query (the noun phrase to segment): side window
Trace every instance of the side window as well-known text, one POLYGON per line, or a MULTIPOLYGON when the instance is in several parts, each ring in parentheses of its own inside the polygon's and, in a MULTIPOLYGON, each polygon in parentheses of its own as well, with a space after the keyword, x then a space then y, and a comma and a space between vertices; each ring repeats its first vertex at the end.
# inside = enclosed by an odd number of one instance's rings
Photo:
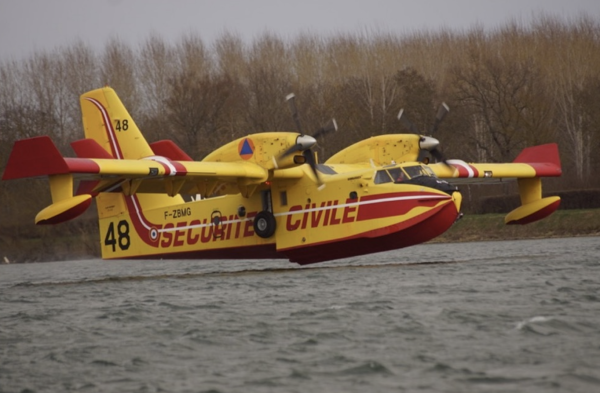
POLYGON ((407 180, 407 177, 402 170, 403 169, 398 168, 394 168, 389 170, 389 174, 390 174, 394 182, 401 182, 407 180))
POLYGON ((413 178, 421 176, 428 176, 428 175, 425 171, 424 172, 420 166, 413 166, 409 167, 404 167, 404 169, 412 179, 413 178))
POLYGON ((435 177, 436 177, 436 176, 432 169, 428 167, 425 167, 423 168, 425 172, 426 172, 428 176, 435 177))
POLYGON ((392 180, 386 170, 380 170, 376 172, 376 173, 374 181, 375 184, 379 184, 392 182, 392 180))

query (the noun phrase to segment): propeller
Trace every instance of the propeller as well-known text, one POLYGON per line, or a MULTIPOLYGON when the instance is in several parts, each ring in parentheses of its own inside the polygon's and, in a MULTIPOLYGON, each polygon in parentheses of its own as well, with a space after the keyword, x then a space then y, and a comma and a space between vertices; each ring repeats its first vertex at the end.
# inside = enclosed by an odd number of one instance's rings
MULTIPOLYGON (((420 136, 419 145, 421 152, 424 150, 429 152, 436 162, 441 162, 446 163, 446 160, 438 147, 440 143, 437 139, 430 136, 424 136, 419 134, 417 126, 404 115, 404 109, 401 109, 397 117, 405 127, 413 133, 420 136)), ((438 109, 433 125, 429 128, 429 134, 432 135, 438 130, 440 124, 449 111, 449 107, 446 103, 442 103, 438 109)), ((424 157, 420 152, 418 160, 421 161, 424 157)))
POLYGON ((437 130, 440 124, 449 111, 449 107, 446 103, 442 102, 442 103, 438 109, 435 119, 434 123, 430 129, 430 135, 433 135, 437 130))
POLYGON ((399 113, 397 117, 408 130, 415 134, 419 134, 417 126, 407 118, 404 114, 404 109, 402 108, 399 113))
POLYGON ((295 101, 295 95, 292 93, 286 97, 286 101, 288 102, 296 128, 300 135, 296 138, 296 143, 283 153, 282 157, 285 157, 295 153, 301 151, 306 163, 310 166, 316 178, 319 179, 319 183, 321 183, 317 169, 317 164, 311 148, 317 144, 316 138, 320 137, 330 132, 338 130, 337 124, 335 119, 331 119, 325 126, 319 129, 311 136, 303 133, 299 117, 299 113, 295 101))

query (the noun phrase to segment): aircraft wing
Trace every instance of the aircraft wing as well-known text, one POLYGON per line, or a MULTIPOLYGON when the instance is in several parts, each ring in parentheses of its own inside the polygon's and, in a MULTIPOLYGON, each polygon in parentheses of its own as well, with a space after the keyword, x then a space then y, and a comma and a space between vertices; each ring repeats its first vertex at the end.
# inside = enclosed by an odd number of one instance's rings
POLYGON ((111 191, 119 187, 126 193, 166 193, 172 196, 182 192, 199 193, 211 192, 217 186, 224 183, 239 187, 241 192, 247 191, 246 187, 258 185, 268 179, 268 171, 258 165, 247 162, 213 162, 175 161, 163 156, 152 156, 137 160, 108 158, 103 150, 85 149, 74 147, 76 151, 85 151, 87 155, 101 158, 64 158, 49 137, 42 136, 15 142, 3 176, 3 180, 29 177, 63 175, 74 175, 81 180, 85 193, 94 194, 111 191))
POLYGON ((453 184, 470 183, 481 183, 497 181, 501 181, 504 179, 520 179, 546 177, 559 177, 562 172, 557 143, 535 146, 524 149, 512 163, 467 163, 461 160, 448 160, 444 163, 429 164, 429 166, 438 177, 450 179, 453 184))
POLYGON ((545 144, 524 149, 512 163, 499 163, 495 164, 477 163, 468 163, 458 160, 448 160, 444 163, 428 165, 439 178, 448 178, 452 184, 467 183, 484 183, 492 181, 501 181, 505 179, 516 179, 518 183, 521 205, 505 216, 505 224, 526 224, 537 221, 548 216, 560 206, 560 196, 542 197, 541 177, 556 177, 561 175, 562 171, 557 144, 545 144))

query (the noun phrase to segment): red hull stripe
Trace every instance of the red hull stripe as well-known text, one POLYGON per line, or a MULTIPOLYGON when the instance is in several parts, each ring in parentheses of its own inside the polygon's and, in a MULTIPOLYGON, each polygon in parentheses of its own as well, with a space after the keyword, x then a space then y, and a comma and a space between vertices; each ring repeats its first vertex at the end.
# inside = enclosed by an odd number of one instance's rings
POLYGON ((356 256, 402 248, 423 243, 440 235, 450 228, 457 218, 458 213, 453 203, 446 203, 445 205, 402 223, 363 234, 333 241, 288 249, 279 251, 289 257, 290 261, 305 265, 329 260, 356 256))
POLYGON ((407 229, 419 222, 428 218, 440 211, 446 204, 437 208, 429 210, 420 215, 418 215, 409 219, 386 227, 383 227, 349 236, 344 238, 339 238, 332 240, 316 243, 311 243, 308 245, 297 246, 283 249, 279 249, 279 251, 288 253, 289 251, 294 250, 310 248, 317 246, 344 241, 354 240, 362 238, 374 238, 407 229))
POLYGON ((154 247, 158 247, 158 230, 160 230, 161 226, 150 223, 145 217, 139 203, 137 196, 133 195, 134 196, 125 196, 127 206, 131 220, 137 233, 144 242, 149 245, 154 247))
POLYGON ((407 192, 405 193, 396 193, 382 194, 362 197, 358 202, 352 202, 353 200, 347 198, 346 203, 334 205, 315 207, 279 213, 275 214, 275 217, 316 212, 337 209, 358 207, 357 217, 356 221, 361 221, 401 215, 405 214, 417 206, 426 206, 431 207, 443 200, 451 200, 450 195, 443 195, 435 193, 419 192, 407 192))
POLYGON ((451 198, 450 197, 437 194, 432 195, 396 196, 384 198, 378 200, 374 200, 364 203, 364 197, 361 201, 356 221, 360 221, 405 215, 417 206, 422 206, 433 207, 442 200, 451 198), (397 202, 403 201, 402 204, 397 202))

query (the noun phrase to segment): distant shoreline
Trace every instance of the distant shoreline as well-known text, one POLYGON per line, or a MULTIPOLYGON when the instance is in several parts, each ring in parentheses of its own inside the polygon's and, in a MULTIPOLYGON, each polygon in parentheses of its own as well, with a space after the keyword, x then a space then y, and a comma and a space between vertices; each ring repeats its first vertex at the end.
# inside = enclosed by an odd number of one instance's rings
POLYGON ((429 242, 434 243, 484 241, 530 239, 588 236, 600 236, 600 209, 583 209, 579 210, 559 210, 550 216, 540 221, 526 225, 504 225, 504 214, 487 214, 471 215, 467 214, 445 233, 429 242))

